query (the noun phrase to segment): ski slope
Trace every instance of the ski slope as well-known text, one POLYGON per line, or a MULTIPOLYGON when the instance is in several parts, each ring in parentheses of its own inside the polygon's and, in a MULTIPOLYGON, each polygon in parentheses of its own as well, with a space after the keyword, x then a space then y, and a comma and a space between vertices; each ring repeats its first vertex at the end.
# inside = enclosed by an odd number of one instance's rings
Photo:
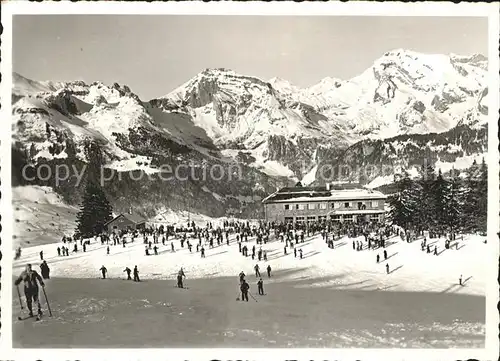
MULTIPOLYGON (((474 235, 467 235, 459 243, 459 249, 444 250, 444 239, 430 240, 429 244, 438 246, 439 256, 420 251, 420 240, 410 243, 403 242, 397 237, 389 238, 387 250, 389 258, 387 262, 393 272, 387 275, 385 269, 386 262, 376 263, 376 253, 382 255, 382 251, 374 250, 355 251, 352 247, 352 239, 345 237, 335 242, 335 249, 329 249, 319 235, 308 238, 297 247, 303 250, 304 259, 295 258, 292 252, 285 256, 283 252, 284 243, 275 240, 261 247, 267 252, 268 262, 253 260, 249 257, 245 258, 238 251, 238 244, 232 234, 229 247, 225 244, 211 249, 206 246, 206 258, 202 260, 194 245, 192 254, 187 248, 180 248, 180 239, 172 239, 164 246, 159 244, 159 255, 146 256, 142 237, 126 245, 110 246, 110 254, 107 256, 106 247, 94 239, 84 254, 80 245, 77 253, 71 253, 74 245, 69 245, 70 257, 58 257, 55 249, 63 243, 46 244, 23 249, 22 259, 14 261, 14 275, 19 274, 26 263, 40 264, 39 252, 42 251, 51 269, 51 277, 76 278, 100 278, 99 268, 103 265, 109 270, 108 278, 124 278, 124 270, 126 266, 132 268, 137 264, 142 279, 174 279, 180 267, 184 268, 188 280, 198 278, 236 277, 242 270, 248 275, 254 275, 253 267, 258 263, 263 276, 268 263, 274 271, 296 271, 289 274, 287 280, 314 279, 314 283, 305 282, 304 287, 333 287, 340 289, 409 291, 432 292, 448 292, 478 295, 485 295, 485 275, 484 258, 489 251, 488 245, 483 243, 485 238, 474 235), (466 287, 460 287, 457 282, 461 274, 466 282, 466 287), (170 241, 174 242, 176 252, 171 252, 170 241)), ((249 238, 248 245, 250 255, 254 240, 249 238)), ((363 236, 355 239, 362 241, 363 236)))

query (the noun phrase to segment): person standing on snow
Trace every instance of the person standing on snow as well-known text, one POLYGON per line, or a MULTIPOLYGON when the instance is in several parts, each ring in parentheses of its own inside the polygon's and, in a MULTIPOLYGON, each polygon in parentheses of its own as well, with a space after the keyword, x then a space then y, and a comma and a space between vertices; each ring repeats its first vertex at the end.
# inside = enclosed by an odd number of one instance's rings
POLYGON ((261 275, 259 269, 259 267, 257 263, 254 268, 256 277, 259 277, 260 279, 261 275))
POLYGON ((261 277, 257 283, 258 289, 258 294, 260 295, 264 295, 263 282, 262 278, 261 277))
POLYGON ((240 288, 242 295, 242 299, 240 300, 245 301, 246 299, 247 303, 249 301, 248 296, 248 292, 250 287, 246 281, 244 279, 240 287, 240 288))
POLYGON ((131 275, 131 269, 127 267, 126 267, 124 271, 125 272, 127 273, 127 280, 132 280, 131 275))
POLYGON ((178 273, 177 278, 177 287, 180 288, 184 288, 183 285, 183 276, 185 279, 185 275, 182 266, 178 273))
POLYGON ((106 275, 107 271, 106 267, 103 265, 100 269, 100 270, 102 274, 102 278, 105 279, 106 279, 106 275))
POLYGON ((134 282, 140 282, 139 276, 139 272, 136 264, 133 271, 134 275, 134 282))
POLYGON ((44 288, 44 283, 41 276, 37 272, 33 270, 31 264, 26 264, 26 270, 22 272, 15 282, 16 287, 22 282, 24 282, 24 289, 25 297, 30 317, 33 317, 32 302, 36 302, 38 307, 38 314, 41 315, 42 314, 40 301, 39 300, 39 291, 38 282, 44 288))
POLYGON ((268 278, 271 278, 271 267, 269 264, 267 267, 267 272, 268 278))

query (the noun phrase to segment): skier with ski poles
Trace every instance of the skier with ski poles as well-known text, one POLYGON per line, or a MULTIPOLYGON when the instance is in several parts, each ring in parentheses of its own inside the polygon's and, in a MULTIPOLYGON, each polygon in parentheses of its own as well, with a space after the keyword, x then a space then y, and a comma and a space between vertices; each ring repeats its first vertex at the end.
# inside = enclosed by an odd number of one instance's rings
POLYGON ((15 282, 16 288, 22 282, 24 282, 24 289, 25 297, 27 305, 29 312, 29 317, 33 317, 32 303, 36 301, 38 308, 38 315, 41 316, 42 314, 41 305, 39 299, 39 289, 38 282, 44 288, 44 283, 41 276, 37 272, 33 270, 31 264, 26 264, 26 270, 22 272, 15 282))

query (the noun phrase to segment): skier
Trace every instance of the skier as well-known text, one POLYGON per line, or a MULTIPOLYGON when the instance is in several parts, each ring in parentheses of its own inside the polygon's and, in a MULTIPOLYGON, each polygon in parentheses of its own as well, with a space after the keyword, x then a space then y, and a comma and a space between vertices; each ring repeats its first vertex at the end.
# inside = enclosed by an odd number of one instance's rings
POLYGON ((106 279, 106 275, 107 271, 106 267, 103 265, 100 269, 100 270, 102 273, 102 278, 105 279, 106 279))
POLYGON ((183 285, 183 276, 185 279, 185 275, 182 266, 178 273, 177 278, 177 287, 180 288, 184 288, 183 285))
POLYGON ((300 255, 300 259, 304 258, 303 257, 303 251, 301 248, 299 251, 300 255))
POLYGON ((376 262, 379 263, 380 261, 380 256, 378 253, 376 257, 376 262))
POLYGON ((261 277, 257 283, 258 289, 258 294, 260 295, 264 295, 263 282, 262 278, 261 277))
POLYGON ((205 249, 202 245, 201 252, 201 258, 205 258, 205 249))
POLYGON ((268 262, 267 261, 267 251, 264 251, 263 256, 264 261, 268 262))
POLYGON ((156 255, 158 255, 158 247, 156 245, 153 247, 154 253, 156 255))
POLYGON ((256 264, 254 268, 256 277, 261 277, 261 274, 260 273, 258 264, 256 264))
POLYGON ((107 249, 107 255, 111 254, 110 253, 110 248, 108 244, 107 249))
POLYGON ((243 282, 241 284, 240 288, 242 295, 242 299, 240 300, 245 301, 246 299, 247 303, 249 301, 248 296, 248 292, 250 287, 246 281, 244 279, 243 282))
POLYGON ((269 265, 268 264, 267 269, 268 278, 271 278, 271 266, 269 265))
POLYGON ((40 267, 41 271, 41 272, 43 279, 50 279, 50 269, 47 264, 45 260, 41 263, 40 267))
POLYGON ((388 257, 387 252, 385 249, 383 253, 384 257, 384 260, 387 260, 388 257))
POLYGON ((459 285, 462 286, 463 286, 462 275, 460 275, 459 281, 459 285))
POLYGON ((240 285, 245 281, 245 275, 243 271, 241 271, 239 275, 240 285))
POLYGON ((387 262, 386 267, 386 273, 389 274, 389 266, 387 262))
POLYGON ((297 250, 298 249, 294 248, 294 256, 296 259, 297 255, 297 250))
POLYGON ((38 307, 38 315, 42 315, 41 306, 39 299, 39 293, 38 282, 44 288, 44 283, 40 275, 36 271, 32 270, 31 264, 26 264, 26 270, 21 273, 21 274, 15 282, 15 285, 18 286, 22 282, 24 282, 24 289, 25 297, 30 317, 33 317, 32 302, 36 302, 38 307))
POLYGON ((134 275, 134 282, 140 282, 139 276, 139 272, 136 264, 133 271, 134 275))
POLYGON ((171 242, 171 252, 175 252, 174 244, 175 243, 171 242))
POLYGON ((44 250, 40 251, 39 256, 40 254, 40 260, 44 261, 43 260, 43 251, 44 250))
POLYGON ((126 267, 124 271, 125 272, 127 273, 127 280, 132 280, 131 275, 131 269, 127 267, 126 267))
POLYGON ((435 246, 434 251, 434 255, 438 255, 437 248, 437 246, 435 246))
POLYGON ((61 248, 59 247, 57 247, 57 250, 58 256, 61 256, 61 248))

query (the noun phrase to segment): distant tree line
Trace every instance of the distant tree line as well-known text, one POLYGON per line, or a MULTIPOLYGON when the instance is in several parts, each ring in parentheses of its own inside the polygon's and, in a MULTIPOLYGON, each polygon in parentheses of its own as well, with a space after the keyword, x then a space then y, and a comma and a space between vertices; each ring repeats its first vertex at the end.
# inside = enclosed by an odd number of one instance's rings
POLYGON ((475 161, 467 171, 465 177, 461 177, 459 171, 452 169, 450 176, 445 178, 440 169, 437 174, 435 170, 430 164, 421 167, 418 179, 412 179, 406 171, 396 183, 396 190, 389 199, 390 209, 389 216, 393 223, 409 230, 413 230, 419 233, 425 230, 437 233, 480 232, 486 232, 487 224, 487 165, 484 160, 479 166, 475 161))

